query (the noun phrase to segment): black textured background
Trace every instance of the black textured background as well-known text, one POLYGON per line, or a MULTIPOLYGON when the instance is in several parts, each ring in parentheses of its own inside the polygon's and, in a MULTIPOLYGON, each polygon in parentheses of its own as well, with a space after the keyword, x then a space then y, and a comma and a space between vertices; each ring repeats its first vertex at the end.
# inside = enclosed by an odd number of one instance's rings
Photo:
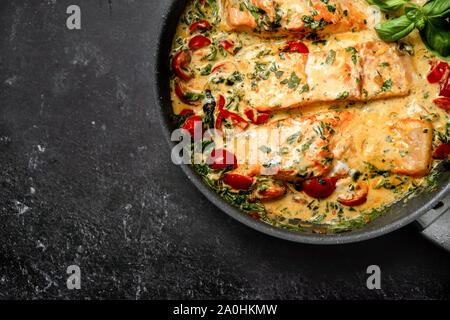
POLYGON ((156 29, 161 21, 161 9, 167 5, 163 0, 0 1, 0 298, 283 298, 306 299, 339 298, 450 298, 450 255, 427 241, 411 226, 378 239, 357 244, 331 247, 306 246, 271 238, 241 225, 218 210, 192 186, 180 169, 170 162, 169 149, 159 124, 152 89, 152 66, 155 49, 156 29), (69 4, 79 4, 82 11, 82 31, 70 31, 65 27, 66 9, 69 4), (370 291, 366 288, 366 267, 372 264, 380 265, 382 272, 382 290, 370 291), (73 264, 80 265, 82 273, 82 290, 71 291, 66 288, 66 267, 73 264))

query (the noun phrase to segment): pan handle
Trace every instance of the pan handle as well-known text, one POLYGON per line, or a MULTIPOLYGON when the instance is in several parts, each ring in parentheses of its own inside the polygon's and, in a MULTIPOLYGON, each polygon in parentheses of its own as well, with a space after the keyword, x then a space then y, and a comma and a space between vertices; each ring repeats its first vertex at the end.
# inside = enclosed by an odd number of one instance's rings
POLYGON ((429 211, 423 215, 415 221, 416 226, 418 227, 422 235, 439 246, 450 252, 450 195, 448 195, 437 204, 429 211))

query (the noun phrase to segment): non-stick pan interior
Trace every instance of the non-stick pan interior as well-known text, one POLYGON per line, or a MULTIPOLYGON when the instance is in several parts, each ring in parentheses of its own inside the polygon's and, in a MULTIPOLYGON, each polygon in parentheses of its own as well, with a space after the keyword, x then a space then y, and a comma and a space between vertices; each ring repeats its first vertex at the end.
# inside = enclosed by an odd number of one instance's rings
MULTIPOLYGON (((255 219, 231 206, 206 186, 190 166, 182 165, 183 171, 202 193, 219 208, 235 219, 259 231, 281 238, 298 242, 317 244, 333 244, 355 242, 377 237, 402 227, 412 222, 435 206, 450 190, 448 164, 441 163, 437 180, 437 189, 431 193, 424 191, 419 193, 405 202, 401 201, 395 204, 382 216, 371 222, 362 228, 339 234, 330 235, 322 234, 309 234, 277 228, 255 219)), ((182 0, 170 0, 167 5, 163 24, 160 28, 158 48, 155 70, 156 77, 155 94, 158 100, 157 107, 161 108, 159 113, 161 117, 160 121, 163 128, 163 134, 168 139, 170 147, 168 147, 166 153, 176 144, 170 141, 170 135, 174 128, 170 120, 172 110, 169 81, 170 73, 170 49, 178 21, 188 1, 182 0)))

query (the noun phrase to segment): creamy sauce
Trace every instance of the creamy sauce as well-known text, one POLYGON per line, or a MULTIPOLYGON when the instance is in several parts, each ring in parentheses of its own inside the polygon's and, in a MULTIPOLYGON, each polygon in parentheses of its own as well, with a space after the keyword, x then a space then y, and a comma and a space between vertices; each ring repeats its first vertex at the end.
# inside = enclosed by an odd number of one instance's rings
MULTIPOLYGON (((344 206, 337 202, 339 195, 358 184, 352 178, 343 176, 338 180, 335 192, 323 199, 314 198, 295 188, 295 181, 282 181, 287 188, 286 194, 271 201, 255 201, 265 208, 264 216, 267 220, 282 224, 300 225, 309 222, 333 225, 350 219, 364 217, 365 223, 370 220, 369 212, 385 207, 402 198, 424 182, 424 174, 407 175, 399 173, 392 173, 388 175, 377 174, 368 166, 367 162, 378 168, 383 168, 383 158, 377 155, 393 152, 390 143, 389 139, 397 122, 402 119, 417 119, 431 124, 433 130, 442 132, 447 128, 448 118, 446 112, 431 102, 438 96, 439 88, 438 84, 428 84, 426 77, 430 68, 430 61, 437 59, 424 46, 416 29, 400 42, 411 44, 415 52, 410 58, 409 91, 406 95, 366 101, 340 101, 333 98, 329 101, 270 111, 270 118, 265 124, 255 125, 250 122, 247 131, 285 119, 334 111, 341 112, 348 111, 358 120, 349 122, 345 129, 351 136, 346 136, 355 150, 333 159, 332 168, 326 176, 332 176, 339 172, 347 172, 351 169, 360 172, 360 181, 364 181, 368 188, 367 201, 357 206, 344 206)), ((188 67, 194 70, 195 76, 188 81, 178 81, 174 75, 171 81, 173 109, 174 115, 191 108, 196 115, 203 115, 202 100, 195 106, 185 104, 175 93, 175 82, 179 82, 186 92, 203 94, 208 88, 215 97, 224 95, 229 110, 245 118, 245 110, 255 105, 257 99, 270 101, 268 95, 257 94, 265 80, 258 82, 256 91, 252 90, 249 75, 254 73, 255 61, 265 61, 270 68, 272 61, 285 66, 279 79, 273 69, 269 81, 281 81, 288 78, 291 73, 296 70, 296 75, 302 74, 302 70, 297 70, 299 58, 307 55, 300 55, 290 64, 280 60, 279 49, 285 47, 290 34, 273 37, 256 33, 230 29, 224 26, 225 1, 207 1, 205 6, 201 7, 201 1, 191 1, 188 5, 182 19, 179 23, 173 43, 173 56, 181 50, 186 50, 190 39, 195 35, 203 35, 212 40, 213 44, 191 52, 193 58, 188 67), (208 31, 195 30, 192 34, 188 27, 198 19, 209 21, 213 27, 208 31), (237 53, 232 54, 223 49, 217 42, 232 39, 237 53), (237 70, 243 79, 231 85, 227 80, 237 70), (224 63, 222 67, 212 72, 213 68, 224 63), (201 9, 204 16, 199 16, 197 7, 201 9)), ((376 8, 363 1, 354 1, 354 6, 367 15, 363 30, 356 32, 347 32, 321 36, 313 40, 301 39, 311 54, 339 50, 369 42, 381 42, 373 29, 374 24, 385 20, 384 15, 376 8)), ((288 103, 287 91, 272 91, 273 99, 288 103)), ((259 181, 273 178, 256 175, 253 188, 260 188, 259 181)), ((335 76, 328 68, 319 68, 325 78, 335 76)), ((307 70, 305 78, 300 77, 299 90, 314 70, 307 70)), ((207 174, 210 179, 220 178, 222 174, 211 171, 207 174)), ((433 159, 426 173, 430 172, 431 167, 438 163, 433 159)), ((411 1, 421 5, 426 1, 411 1)), ((339 88, 327 88, 331 91, 339 88)), ((297 34, 293 39, 299 39, 297 34)))

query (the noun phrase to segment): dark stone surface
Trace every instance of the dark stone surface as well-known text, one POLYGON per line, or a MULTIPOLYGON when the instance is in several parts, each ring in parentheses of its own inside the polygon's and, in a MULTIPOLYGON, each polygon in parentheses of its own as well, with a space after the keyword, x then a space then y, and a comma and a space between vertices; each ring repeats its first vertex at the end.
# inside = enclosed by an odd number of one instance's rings
POLYGON ((156 33, 152 30, 159 24, 161 10, 166 4, 160 0, 36 1, 0 1, 0 298, 282 298, 299 299, 344 298, 450 298, 450 255, 427 241, 411 226, 378 239, 357 244, 334 247, 305 246, 271 238, 241 225, 220 212, 192 186, 180 169, 170 162, 168 146, 159 125, 152 90, 152 63, 156 33), (82 10, 82 31, 70 31, 65 28, 66 9, 69 4, 79 4, 82 10), (370 291, 366 288, 366 267, 372 264, 380 265, 382 272, 382 290, 370 291), (71 291, 66 288, 66 267, 73 264, 80 265, 82 273, 82 290, 71 291))

